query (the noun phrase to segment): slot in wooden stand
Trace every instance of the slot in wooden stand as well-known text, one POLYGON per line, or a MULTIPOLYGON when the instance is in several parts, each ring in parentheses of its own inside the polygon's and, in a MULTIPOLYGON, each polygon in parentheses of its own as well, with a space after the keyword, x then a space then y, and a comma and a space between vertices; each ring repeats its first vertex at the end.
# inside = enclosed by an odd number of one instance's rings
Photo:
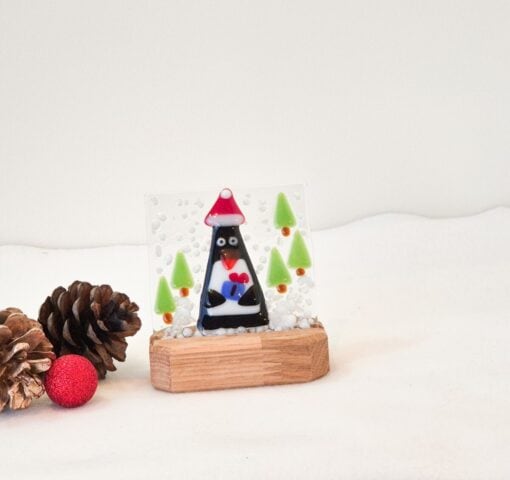
POLYGON ((188 392, 195 391, 309 382, 325 375, 329 369, 328 338, 323 326, 319 324, 311 328, 290 330, 281 332, 267 331, 260 333, 250 333, 227 336, 208 336, 176 339, 172 338, 165 338, 162 331, 153 334, 150 343, 150 358, 151 382, 156 389, 172 392, 188 392))

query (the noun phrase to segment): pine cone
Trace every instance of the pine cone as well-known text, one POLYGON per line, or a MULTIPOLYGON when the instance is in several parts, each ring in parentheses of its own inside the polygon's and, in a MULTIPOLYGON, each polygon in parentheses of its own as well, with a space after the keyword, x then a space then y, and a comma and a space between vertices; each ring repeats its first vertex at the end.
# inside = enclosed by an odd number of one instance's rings
POLYGON ((38 398, 44 393, 43 374, 50 368, 55 356, 52 350, 52 345, 45 336, 40 324, 28 318, 18 309, 10 308, 0 312, 0 413, 8 403, 11 409, 15 410, 29 407, 33 398, 38 398))
POLYGON ((128 296, 122 293, 114 292, 109 285, 93 286, 87 282, 74 281, 67 290, 62 287, 57 287, 41 306, 39 314, 39 321, 43 326, 44 331, 53 345, 57 356, 68 354, 76 354, 83 355, 93 363, 100 378, 104 378, 107 371, 116 371, 112 360, 125 361, 127 344, 125 337, 134 335, 141 328, 141 321, 137 315, 138 307, 135 303, 131 302, 128 296))

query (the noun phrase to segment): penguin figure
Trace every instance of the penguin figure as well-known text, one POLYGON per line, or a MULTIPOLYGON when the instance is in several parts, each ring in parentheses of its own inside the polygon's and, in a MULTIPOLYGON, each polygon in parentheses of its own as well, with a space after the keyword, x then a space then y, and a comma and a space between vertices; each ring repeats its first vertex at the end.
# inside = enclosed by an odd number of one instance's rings
POLYGON ((201 298, 199 317, 197 324, 200 331, 214 330, 219 328, 256 327, 268 324, 268 315, 264 297, 242 237, 239 227, 245 220, 244 216, 235 201, 230 189, 224 189, 216 202, 206 217, 205 223, 213 228, 211 246, 201 298))

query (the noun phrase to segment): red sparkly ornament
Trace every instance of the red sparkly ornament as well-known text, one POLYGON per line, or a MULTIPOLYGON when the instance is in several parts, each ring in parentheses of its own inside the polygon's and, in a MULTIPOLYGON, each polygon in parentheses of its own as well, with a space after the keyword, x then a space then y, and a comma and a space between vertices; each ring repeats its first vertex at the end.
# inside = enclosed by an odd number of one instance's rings
POLYGON ((46 374, 45 381, 46 392, 52 401, 61 406, 68 408, 77 407, 82 405, 89 401, 93 396, 96 390, 98 382, 97 372, 92 363, 84 357, 74 354, 70 354, 60 357, 54 361, 50 369, 46 374))

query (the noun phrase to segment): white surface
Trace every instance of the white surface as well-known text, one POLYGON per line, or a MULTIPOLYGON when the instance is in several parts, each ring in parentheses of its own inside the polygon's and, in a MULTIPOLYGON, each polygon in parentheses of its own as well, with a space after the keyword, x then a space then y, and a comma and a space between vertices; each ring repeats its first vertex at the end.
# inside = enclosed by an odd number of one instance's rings
POLYGON ((510 205, 510 171, 508 167, 510 127, 510 2, 484 0, 410 2, 406 0, 368 1, 216 1, 60 0, 50 1, 0 0, 0 156, 2 225, 0 243, 66 247, 144 243, 143 193, 216 187, 309 182, 310 217, 315 229, 329 227, 371 214, 394 211, 440 216, 471 214, 496 205, 510 205))
MULTIPOLYGON (((165 478, 208 479, 410 479, 509 479, 510 473, 509 345, 510 341, 510 210, 501 208, 468 219, 428 220, 411 216, 385 215, 315 234, 321 315, 330 337, 331 373, 311 384, 174 395, 153 390, 148 379, 148 344, 150 321, 130 343, 127 362, 103 382, 91 404, 72 411, 53 407, 45 397, 27 411, 0 414, 2 478, 33 479, 165 478)), ((3 303, 18 306, 33 314, 51 288, 78 278, 107 283, 130 294, 141 306, 141 316, 148 319, 146 255, 144 247, 118 247, 64 251, 0 246, 0 288, 3 303)))

